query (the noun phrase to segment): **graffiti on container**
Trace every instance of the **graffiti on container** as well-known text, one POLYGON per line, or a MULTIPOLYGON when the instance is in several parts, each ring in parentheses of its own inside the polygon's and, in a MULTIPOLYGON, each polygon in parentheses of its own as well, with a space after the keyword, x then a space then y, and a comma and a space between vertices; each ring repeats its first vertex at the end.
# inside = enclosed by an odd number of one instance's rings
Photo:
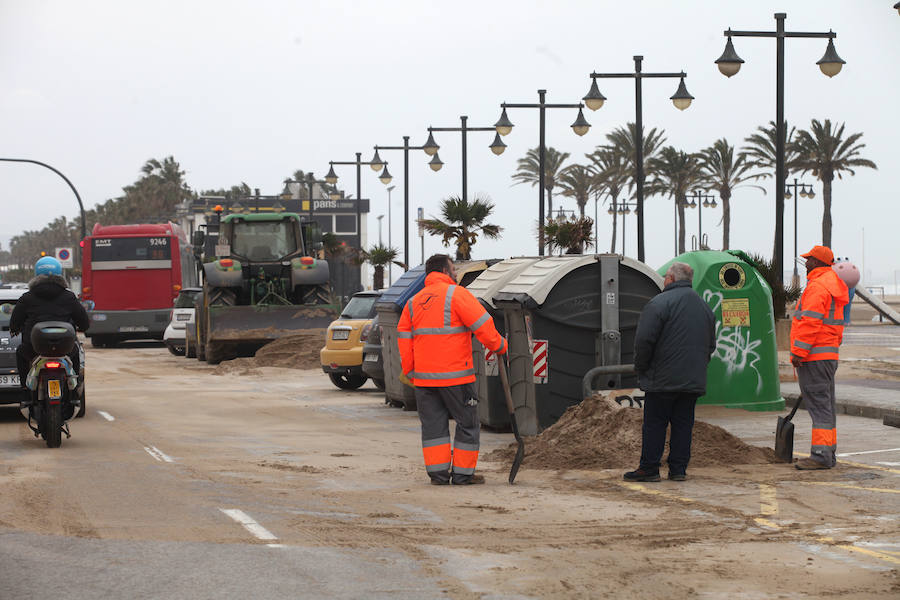
MULTIPOLYGON (((752 339, 750 329, 743 327, 723 327, 721 317, 716 319, 716 348, 714 356, 726 366, 726 376, 730 377, 737 373, 742 373, 748 369, 755 371, 757 378, 756 393, 762 392, 763 381, 757 366, 761 359, 757 349, 763 342, 758 339, 752 339)), ((723 300, 723 293, 704 290, 703 298, 717 316, 723 300)))

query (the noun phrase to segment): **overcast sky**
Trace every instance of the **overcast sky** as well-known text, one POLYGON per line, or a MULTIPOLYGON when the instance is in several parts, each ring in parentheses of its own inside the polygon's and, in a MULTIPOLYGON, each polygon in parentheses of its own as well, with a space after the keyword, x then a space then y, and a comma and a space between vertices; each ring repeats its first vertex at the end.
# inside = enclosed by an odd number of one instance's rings
MULTIPOLYGON (((824 39, 788 39, 786 45, 786 119, 807 129, 812 118, 846 122, 846 133, 864 132, 862 155, 880 166, 834 182, 834 250, 865 266, 866 284, 891 283, 900 275, 898 146, 900 81, 900 18, 891 0, 671 1, 436 2, 410 1, 159 1, 155 2, 0 0, 0 156, 44 160, 71 178, 88 207, 121 194, 121 188, 135 181, 145 160, 172 155, 181 163, 193 190, 224 187, 244 182, 266 194, 280 193, 283 178, 300 168, 323 176, 330 160, 352 160, 359 150, 368 161, 374 145, 400 145, 404 134, 421 146, 428 126, 459 126, 459 115, 469 115, 469 126, 493 126, 502 102, 537 102, 537 89, 547 89, 548 102, 575 103, 589 90, 591 72, 632 72, 634 55, 642 54, 645 72, 687 71, 687 88, 697 99, 684 113, 671 106, 677 79, 644 81, 644 126, 664 128, 670 145, 695 152, 724 136, 733 146, 775 117, 775 40, 768 38, 734 38, 737 53, 746 61, 739 74, 727 80, 713 64, 724 48, 723 29, 774 30, 774 12, 787 12, 788 31, 837 31, 836 50, 847 63, 840 75, 828 80, 815 64, 825 51, 824 39)), ((511 183, 517 160, 538 142, 538 111, 530 109, 509 110, 514 126, 505 155, 496 158, 488 149, 493 134, 469 133, 469 195, 487 194, 496 205, 493 221, 505 228, 499 242, 477 242, 474 255, 484 258, 536 253, 537 189, 511 183)), ((74 218, 78 210, 71 192, 54 174, 32 165, 0 164, 0 184, 5 218, 0 226, 0 243, 25 229, 38 229, 61 213, 74 218)), ((634 120, 634 88, 632 80, 600 80, 607 103, 599 112, 584 111, 593 128, 581 139, 570 130, 574 110, 548 110, 546 144, 571 154, 570 162, 582 162, 611 129, 634 120)), ((410 153, 410 219, 419 205, 435 216, 441 199, 461 192, 460 134, 438 134, 444 169, 433 174, 422 151, 410 153)), ((769 193, 739 189, 732 199, 732 247, 770 255, 774 225, 772 178, 763 183, 769 193)), ((656 268, 673 256, 673 204, 656 196, 647 201, 647 263, 656 268)), ((817 198, 800 200, 799 251, 821 242, 822 184, 816 180, 817 198)), ((392 193, 393 246, 402 249, 402 152, 385 152, 397 188, 392 193)), ((373 172, 363 170, 363 196, 371 198, 370 241, 377 241, 376 214, 387 214, 387 193, 373 172)), ((720 208, 703 210, 703 225, 713 247, 721 245, 720 208)), ((793 205, 786 204, 785 268, 793 254, 793 205)), ((600 248, 609 250, 610 217, 600 207, 600 248)), ((340 186, 355 195, 355 169, 342 167, 340 186)), ((626 254, 636 256, 634 215, 627 220, 626 254)), ((411 225, 410 255, 419 262, 419 240, 411 225)), ((697 210, 688 212, 688 239, 697 232, 697 210)), ((425 255, 442 250, 438 238, 426 238, 425 255)), ((574 209, 574 200, 556 197, 554 205, 574 209)))

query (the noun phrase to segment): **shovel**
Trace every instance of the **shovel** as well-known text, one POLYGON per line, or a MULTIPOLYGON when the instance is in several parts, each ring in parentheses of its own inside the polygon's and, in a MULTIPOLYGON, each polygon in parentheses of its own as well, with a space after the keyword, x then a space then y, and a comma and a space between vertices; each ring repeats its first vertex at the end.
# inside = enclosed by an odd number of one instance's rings
POLYGON ((794 425, 791 421, 802 402, 802 396, 799 396, 788 417, 779 417, 777 422, 775 442, 775 455, 783 462, 791 463, 793 458, 794 425))
POLYGON ((524 457, 524 442, 518 430, 514 408, 511 395, 507 372, 507 367, 505 359, 501 357, 498 361, 499 371, 501 381, 510 418, 511 427, 518 446, 514 460, 512 464, 508 481, 512 485, 524 457))

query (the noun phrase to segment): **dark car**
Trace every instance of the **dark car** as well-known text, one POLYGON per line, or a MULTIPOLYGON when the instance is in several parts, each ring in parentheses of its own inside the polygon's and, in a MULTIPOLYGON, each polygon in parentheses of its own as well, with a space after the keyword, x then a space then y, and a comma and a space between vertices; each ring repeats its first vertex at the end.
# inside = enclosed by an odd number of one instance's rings
POLYGON ((14 306, 18 300, 27 290, 27 286, 23 287, 5 288, 0 289, 0 404, 18 403, 26 398, 25 393, 20 386, 16 360, 16 351, 21 341, 21 335, 11 336, 9 329, 10 317, 14 306))
POLYGON ((363 355, 362 370, 365 375, 372 379, 375 384, 378 388, 383 390, 385 377, 384 372, 384 365, 382 355, 382 350, 381 327, 379 323, 379 317, 376 315, 373 320, 363 347, 363 355))

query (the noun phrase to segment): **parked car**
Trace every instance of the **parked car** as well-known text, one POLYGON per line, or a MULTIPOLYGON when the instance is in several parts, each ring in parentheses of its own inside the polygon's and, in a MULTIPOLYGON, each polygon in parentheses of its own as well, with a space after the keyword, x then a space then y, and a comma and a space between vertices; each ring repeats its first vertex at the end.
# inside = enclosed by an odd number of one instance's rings
POLYGON ((16 360, 16 352, 21 342, 21 335, 11 336, 9 330, 9 324, 12 310, 18 300, 27 290, 27 287, 5 287, 0 290, 0 404, 18 403, 26 398, 26 394, 20 386, 16 360))
POLYGON ((344 308, 339 318, 331 323, 326 332, 325 346, 319 354, 323 370, 337 387, 343 389, 357 389, 365 383, 368 377, 362 371, 363 353, 363 345, 370 330, 375 313, 375 305, 381 295, 381 291, 363 291, 355 294, 344 308))
POLYGON ((198 294, 202 293, 202 289, 197 287, 186 287, 180 291, 174 302, 174 307, 170 314, 170 321, 164 333, 163 340, 167 348, 173 355, 180 356, 185 355, 185 328, 187 323, 193 323, 195 316, 194 299, 198 294))
POLYGON ((381 390, 384 390, 385 382, 384 366, 382 352, 381 328, 378 315, 376 314, 366 337, 363 349, 363 361, 362 366, 363 374, 372 379, 373 383, 381 390))

